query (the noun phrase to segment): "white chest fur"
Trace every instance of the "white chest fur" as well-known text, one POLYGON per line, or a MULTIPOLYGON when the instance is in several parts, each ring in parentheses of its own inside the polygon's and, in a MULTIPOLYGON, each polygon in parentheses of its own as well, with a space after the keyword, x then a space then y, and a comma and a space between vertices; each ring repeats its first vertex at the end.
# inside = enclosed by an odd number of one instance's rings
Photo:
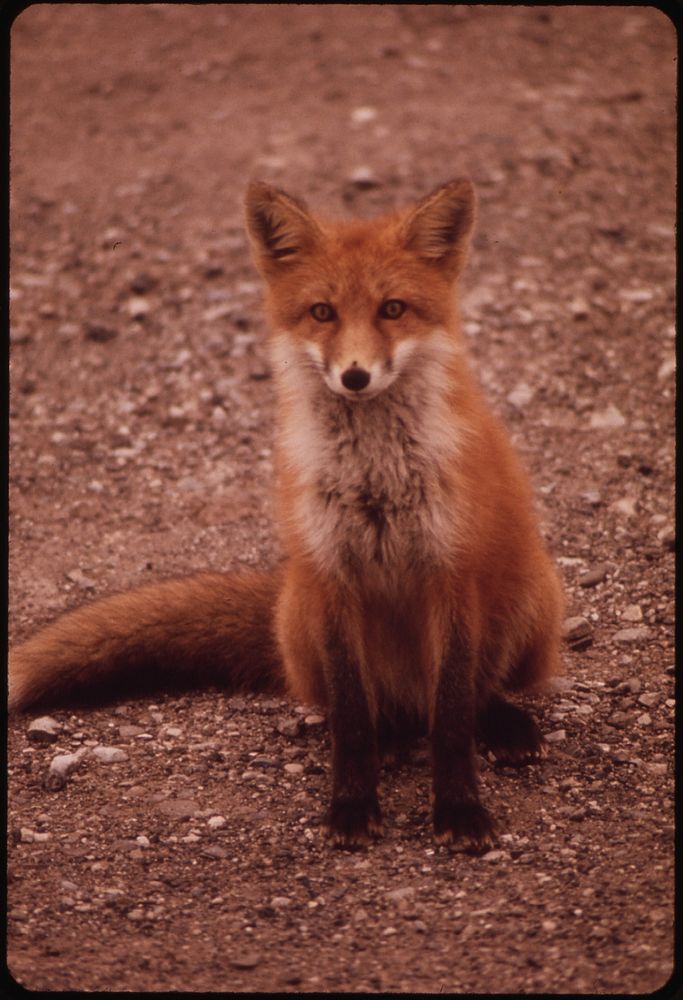
POLYGON ((444 338, 436 335, 432 344, 425 347, 389 389, 372 399, 348 400, 331 391, 301 351, 291 347, 286 337, 279 338, 274 344, 274 357, 283 403, 284 422, 278 442, 283 458, 297 485, 292 526, 310 555, 324 571, 346 576, 360 573, 388 586, 400 582, 400 575, 408 569, 442 562, 459 528, 455 501, 449 491, 445 470, 452 465, 459 446, 459 429, 446 402, 447 377, 444 338))

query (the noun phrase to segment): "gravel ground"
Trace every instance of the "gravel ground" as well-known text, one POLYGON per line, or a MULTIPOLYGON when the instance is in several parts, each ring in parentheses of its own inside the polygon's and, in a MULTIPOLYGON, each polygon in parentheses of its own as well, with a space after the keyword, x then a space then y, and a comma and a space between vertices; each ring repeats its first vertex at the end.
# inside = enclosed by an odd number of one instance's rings
POLYGON ((667 17, 652 7, 34 5, 12 27, 10 634, 14 642, 83 600, 168 575, 273 563, 279 552, 270 510, 272 397, 258 282, 248 258, 240 205, 247 179, 260 176, 335 212, 369 212, 407 203, 449 177, 469 174, 479 190, 480 221, 464 286, 465 331, 486 393, 508 426, 533 476, 545 532, 561 568, 567 591, 566 677, 530 704, 550 742, 550 756, 538 767, 514 770, 480 759, 482 791, 502 831, 496 849, 477 859, 434 846, 429 823, 427 744, 381 778, 386 836, 365 853, 333 851, 321 826, 330 776, 325 722, 312 706, 209 692, 54 713, 51 721, 15 718, 9 724, 9 968, 17 981, 30 990, 648 993, 668 981, 673 967, 674 410, 675 32, 667 17))

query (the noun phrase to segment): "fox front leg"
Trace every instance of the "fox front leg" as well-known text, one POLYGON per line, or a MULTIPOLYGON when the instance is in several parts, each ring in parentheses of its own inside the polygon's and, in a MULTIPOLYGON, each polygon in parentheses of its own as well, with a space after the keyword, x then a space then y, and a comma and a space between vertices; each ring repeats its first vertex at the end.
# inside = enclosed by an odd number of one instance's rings
POLYGON ((491 818, 479 799, 474 758, 475 690, 474 680, 476 664, 475 653, 467 636, 459 628, 454 628, 442 663, 437 685, 432 724, 433 787, 434 795, 433 818, 435 838, 438 842, 451 844, 473 853, 482 853, 491 848, 494 842, 494 830, 491 818))
POLYGON ((328 696, 330 729, 332 742, 332 763, 333 779, 332 798, 328 818, 329 830, 334 843, 343 848, 356 848, 364 845, 381 832, 381 816, 377 794, 378 768, 377 736, 358 664, 341 632, 334 629, 328 636, 324 670, 328 696))

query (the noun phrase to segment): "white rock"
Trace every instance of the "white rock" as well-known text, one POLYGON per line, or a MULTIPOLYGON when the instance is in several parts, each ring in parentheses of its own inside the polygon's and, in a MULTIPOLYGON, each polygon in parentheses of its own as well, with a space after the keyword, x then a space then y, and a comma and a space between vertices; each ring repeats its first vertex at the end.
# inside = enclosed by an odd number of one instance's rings
POLYGON ((28 728, 27 736, 30 741, 40 743, 54 742, 57 738, 62 729, 62 725, 58 721, 51 717, 45 716, 32 721, 28 728))
POLYGON ((512 405, 519 409, 523 408, 530 403, 534 396, 534 389, 526 383, 520 382, 507 396, 507 401, 512 405))
POLYGON ((85 757, 89 755, 90 751, 86 746, 73 753, 57 755, 51 762, 49 768, 49 773, 53 775, 65 778, 77 768, 85 757))
POLYGON ((375 120, 378 116, 378 112, 376 108, 368 106, 359 106, 352 111, 351 115, 351 119, 354 123, 361 124, 368 123, 375 120))
POLYGON ((128 757, 127 753, 123 750, 119 748, 103 746, 96 746, 92 751, 93 755, 101 762, 107 764, 125 761, 128 757))
POLYGON ((604 410, 592 412, 590 419, 590 427, 593 429, 610 429, 622 427, 626 424, 626 420, 623 415, 613 403, 610 403, 604 410))
POLYGON ((657 373, 658 379, 663 380, 675 373, 676 369, 676 354, 670 354, 665 359, 660 366, 657 373))

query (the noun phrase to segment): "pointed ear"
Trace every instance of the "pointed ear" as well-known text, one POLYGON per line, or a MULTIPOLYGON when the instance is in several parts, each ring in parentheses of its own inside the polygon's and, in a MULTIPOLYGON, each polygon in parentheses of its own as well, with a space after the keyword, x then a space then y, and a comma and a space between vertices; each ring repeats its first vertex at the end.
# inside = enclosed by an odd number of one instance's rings
POLYGON ((318 226, 308 212, 304 203, 293 198, 282 191, 263 182, 252 182, 248 188, 246 198, 246 218, 248 232, 252 242, 257 264, 263 266, 289 260, 312 246, 319 231, 318 226))
POLYGON ((456 179, 438 188, 419 202, 408 214, 404 224, 403 233, 404 245, 426 261, 444 267, 455 275, 462 269, 475 218, 475 200, 474 187, 468 179, 456 179))

